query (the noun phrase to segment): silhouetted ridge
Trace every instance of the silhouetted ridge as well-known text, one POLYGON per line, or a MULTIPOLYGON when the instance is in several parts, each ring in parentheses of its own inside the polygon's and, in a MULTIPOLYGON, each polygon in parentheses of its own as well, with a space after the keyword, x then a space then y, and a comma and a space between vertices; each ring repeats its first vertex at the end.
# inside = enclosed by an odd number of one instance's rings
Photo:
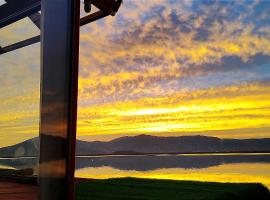
POLYGON ((11 146, 0 148, 0 157, 34 157, 38 155, 39 153, 39 139, 37 136, 36 138, 30 139, 18 144, 11 146))
MULTIPOLYGON (((121 151, 124 154, 132 154, 163 153, 192 153, 215 152, 270 152, 270 138, 256 139, 221 139, 216 137, 200 136, 202 135, 193 136, 163 137, 147 135, 141 134, 143 135, 121 137, 107 142, 96 141, 92 142, 83 141, 77 140, 77 147, 76 151, 77 155, 85 155, 108 154, 120 154, 121 151)), ((32 156, 38 156, 38 137, 13 146, 2 148, 0 150, 0 157, 9 157, 32 156)))

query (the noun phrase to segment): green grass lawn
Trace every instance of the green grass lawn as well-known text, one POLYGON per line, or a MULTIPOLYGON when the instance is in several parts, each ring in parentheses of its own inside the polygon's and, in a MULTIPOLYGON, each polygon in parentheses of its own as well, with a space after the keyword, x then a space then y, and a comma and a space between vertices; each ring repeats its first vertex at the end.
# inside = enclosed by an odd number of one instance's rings
POLYGON ((260 184, 253 184, 221 183, 198 182, 190 181, 184 181, 162 180, 148 179, 126 178, 120 178, 118 179, 94 180, 83 181, 76 184, 76 200, 129 200, 127 199, 134 200, 254 200, 270 200, 270 195, 267 188, 260 184))

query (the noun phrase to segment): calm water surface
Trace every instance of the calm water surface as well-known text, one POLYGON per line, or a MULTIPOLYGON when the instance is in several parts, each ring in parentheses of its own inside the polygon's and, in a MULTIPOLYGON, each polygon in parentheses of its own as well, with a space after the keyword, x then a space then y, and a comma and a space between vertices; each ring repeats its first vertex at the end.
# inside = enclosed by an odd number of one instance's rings
MULTIPOLYGON (((270 189, 270 153, 265 154, 213 154, 201 155, 197 154, 193 155, 156 155, 134 156, 123 155, 121 156, 95 156, 77 157, 76 170, 76 177, 102 179, 108 178, 123 177, 155 178, 162 179, 189 180, 224 182, 257 182, 262 183, 270 189)), ((21 159, 0 159, 0 168, 14 168, 18 169, 31 168, 36 168, 37 160, 36 158, 23 158, 21 159)))

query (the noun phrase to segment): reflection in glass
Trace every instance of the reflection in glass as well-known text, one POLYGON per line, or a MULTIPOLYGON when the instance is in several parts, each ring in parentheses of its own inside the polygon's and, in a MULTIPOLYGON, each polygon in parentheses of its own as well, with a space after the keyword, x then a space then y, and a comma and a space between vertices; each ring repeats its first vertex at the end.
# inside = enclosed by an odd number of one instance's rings
MULTIPOLYGON (((30 200, 37 199, 37 182, 38 164, 36 160, 39 153, 39 118, 40 78, 40 42, 33 45, 7 53, 0 55, 0 144, 0 191, 0 199, 11 199, 15 198, 24 199, 26 198, 30 200), (12 187, 12 192, 7 189, 12 187)), ((39 34, 39 30, 36 27, 30 20, 25 18, 0 30, 0 45, 4 47, 39 34)))

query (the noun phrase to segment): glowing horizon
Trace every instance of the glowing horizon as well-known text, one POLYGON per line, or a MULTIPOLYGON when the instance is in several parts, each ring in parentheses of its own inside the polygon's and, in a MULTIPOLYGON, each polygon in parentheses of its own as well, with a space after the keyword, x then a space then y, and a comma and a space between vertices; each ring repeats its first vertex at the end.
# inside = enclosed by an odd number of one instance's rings
MULTIPOLYGON (((97 105, 84 109, 80 108, 79 115, 83 120, 78 120, 78 130, 79 136, 87 135, 90 133, 96 133, 92 135, 111 135, 115 134, 119 135, 127 133, 134 135, 142 133, 146 134, 171 135, 169 134, 178 135, 199 134, 204 135, 219 136, 207 133, 207 131, 227 131, 229 134, 220 134, 222 138, 252 138, 252 135, 241 133, 229 133, 236 129, 245 129, 264 128, 269 130, 269 110, 270 104, 266 97, 270 92, 270 86, 264 86, 262 91, 255 96, 254 93, 255 88, 250 88, 250 85, 242 86, 242 95, 240 91, 234 92, 232 88, 219 88, 218 93, 206 91, 194 91, 192 95, 197 94, 197 98, 188 98, 184 93, 176 94, 173 96, 161 98, 149 98, 123 102, 117 102, 113 104, 107 104, 97 105), (219 95, 227 90, 232 92, 232 96, 227 98, 219 95), (209 95, 209 98, 201 98, 205 95, 209 95), (229 101, 224 106, 224 100, 229 101), (175 99, 181 99, 178 103, 175 99), (149 104, 153 105, 149 108, 149 104)), ((265 129, 262 136, 257 135, 256 137, 269 137, 265 129)))

